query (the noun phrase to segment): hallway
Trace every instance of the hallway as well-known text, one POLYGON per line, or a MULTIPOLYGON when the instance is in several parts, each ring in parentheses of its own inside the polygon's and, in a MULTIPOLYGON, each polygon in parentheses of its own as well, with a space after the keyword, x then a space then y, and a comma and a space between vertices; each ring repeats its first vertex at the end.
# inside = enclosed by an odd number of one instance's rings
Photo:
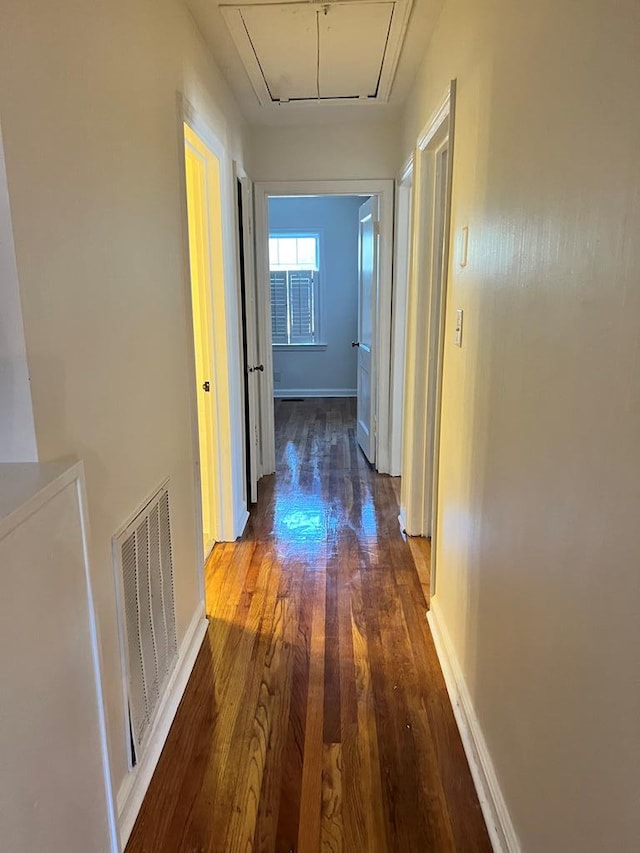
POLYGON ((207 606, 212 623, 126 851, 214 851, 220 853, 249 850, 366 852, 373 851, 487 851, 491 849, 426 620, 424 596, 409 546, 399 531, 393 479, 373 473, 354 441, 354 400, 336 399, 276 403, 277 474, 262 481, 258 504, 241 541, 216 546, 207 571, 207 606))

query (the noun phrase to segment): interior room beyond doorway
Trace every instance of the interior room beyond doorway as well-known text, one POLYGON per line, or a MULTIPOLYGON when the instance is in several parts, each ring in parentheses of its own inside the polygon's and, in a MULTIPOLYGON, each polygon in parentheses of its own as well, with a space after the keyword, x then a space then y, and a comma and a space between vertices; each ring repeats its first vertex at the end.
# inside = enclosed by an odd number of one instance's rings
POLYGON ((356 397, 357 359, 352 343, 357 339, 358 313, 358 211, 365 198, 358 196, 273 197, 269 199, 269 255, 272 325, 274 398, 356 397))

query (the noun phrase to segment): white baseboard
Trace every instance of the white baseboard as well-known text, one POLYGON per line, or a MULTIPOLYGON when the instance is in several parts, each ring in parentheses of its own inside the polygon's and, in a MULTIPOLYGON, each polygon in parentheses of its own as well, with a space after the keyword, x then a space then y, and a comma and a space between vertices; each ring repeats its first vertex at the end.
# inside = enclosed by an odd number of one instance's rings
POLYGON ((521 849, 512 823, 470 695, 451 642, 449 634, 435 596, 431 601, 427 617, 462 741, 492 844, 495 853, 520 853, 521 849))
POLYGON ((333 397, 348 398, 357 396, 357 389, 347 389, 341 388, 337 389, 333 388, 315 389, 287 389, 277 388, 273 390, 275 399, 288 398, 328 398, 333 397))
POLYGON ((400 505, 398 520, 402 530, 407 536, 424 536, 428 539, 428 536, 419 524, 413 527, 409 521, 409 514, 407 511, 407 506, 400 505))
POLYGON ((200 603, 194 615, 181 645, 176 666, 170 679, 146 748, 137 766, 127 774, 120 787, 117 798, 118 826, 121 849, 124 851, 163 748, 207 630, 208 622, 205 616, 204 602, 200 603))
POLYGON ((242 535, 250 516, 250 514, 246 506, 242 506, 236 513, 236 528, 234 541, 242 535))

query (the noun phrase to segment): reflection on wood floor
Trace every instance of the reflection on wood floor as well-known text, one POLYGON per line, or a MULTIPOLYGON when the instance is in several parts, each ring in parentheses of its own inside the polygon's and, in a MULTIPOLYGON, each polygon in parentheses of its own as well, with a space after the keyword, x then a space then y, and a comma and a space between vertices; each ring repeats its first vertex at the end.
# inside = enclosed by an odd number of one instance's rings
POLYGON ((429 552, 418 539, 409 545, 398 527, 397 480, 374 473, 355 444, 354 400, 276 402, 277 474, 261 481, 259 499, 242 540, 215 547, 207 569, 207 600, 210 628, 127 849, 134 851, 277 851, 371 853, 378 851, 491 851, 490 845, 426 620, 429 552))

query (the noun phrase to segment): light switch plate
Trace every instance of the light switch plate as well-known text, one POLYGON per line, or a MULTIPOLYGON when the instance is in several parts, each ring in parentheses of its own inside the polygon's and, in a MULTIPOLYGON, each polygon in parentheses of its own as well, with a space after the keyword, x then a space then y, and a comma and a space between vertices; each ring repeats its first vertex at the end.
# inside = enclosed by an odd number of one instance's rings
POLYGON ((455 345, 462 348, 462 341, 463 319, 463 309, 457 309, 456 312, 455 344, 455 345))

